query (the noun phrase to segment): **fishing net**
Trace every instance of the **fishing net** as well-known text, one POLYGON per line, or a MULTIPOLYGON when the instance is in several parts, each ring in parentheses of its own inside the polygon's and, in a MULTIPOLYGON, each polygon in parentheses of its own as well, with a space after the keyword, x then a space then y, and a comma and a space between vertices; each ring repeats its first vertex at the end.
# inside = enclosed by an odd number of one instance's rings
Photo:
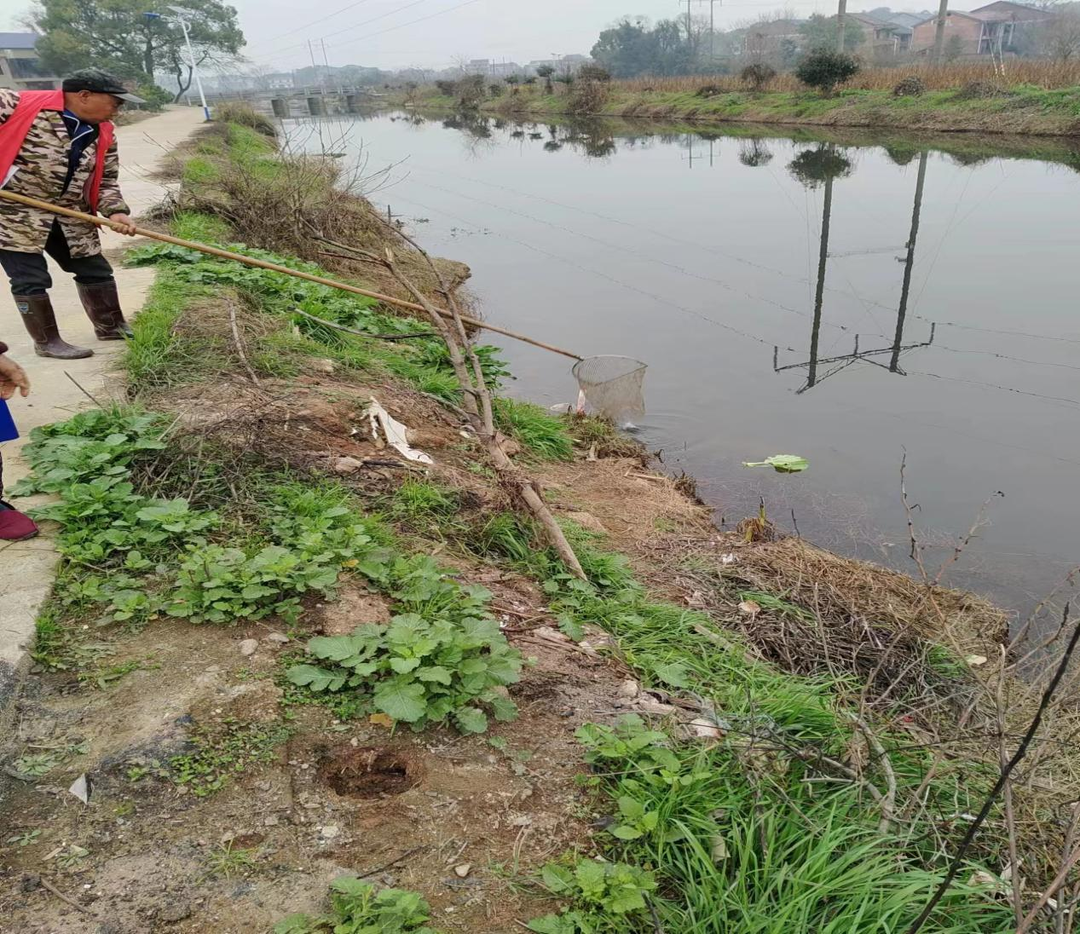
POLYGON ((645 414, 643 383, 647 365, 639 360, 623 356, 611 355, 586 357, 574 365, 572 372, 577 380, 583 397, 593 409, 620 425, 645 414))

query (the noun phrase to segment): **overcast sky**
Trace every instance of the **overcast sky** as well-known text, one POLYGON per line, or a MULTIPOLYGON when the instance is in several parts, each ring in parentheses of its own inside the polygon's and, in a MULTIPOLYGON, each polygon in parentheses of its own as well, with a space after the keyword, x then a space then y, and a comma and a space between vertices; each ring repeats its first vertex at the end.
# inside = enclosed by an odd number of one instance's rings
MULTIPOLYGON (((233 0, 248 44, 244 51, 254 64, 286 70, 310 63, 307 39, 315 40, 317 61, 322 62, 322 41, 331 65, 355 64, 391 68, 411 66, 438 67, 450 65, 455 57, 505 59, 521 63, 558 54, 588 53, 601 30, 624 15, 643 15, 655 20, 685 13, 687 3, 676 0, 233 0)), ((732 0, 715 6, 717 24, 730 26, 782 7, 801 16, 836 10, 833 0, 732 0)), ((30 3, 19 1, 19 8, 0 15, 0 28, 16 28, 30 3)), ((708 0, 693 0, 694 14, 708 14, 708 0)), ((851 9, 869 8, 881 4, 853 2, 851 9)), ((148 9, 168 0, 147 0, 148 9)))

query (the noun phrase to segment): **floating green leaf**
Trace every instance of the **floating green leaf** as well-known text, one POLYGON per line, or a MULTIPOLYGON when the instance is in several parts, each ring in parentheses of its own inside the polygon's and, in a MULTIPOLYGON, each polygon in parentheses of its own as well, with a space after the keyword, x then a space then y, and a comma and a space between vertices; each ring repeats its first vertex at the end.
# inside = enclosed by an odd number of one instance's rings
POLYGON ((805 471, 810 465, 805 458, 795 455, 782 454, 772 456, 760 462, 743 462, 743 467, 752 467, 769 466, 781 473, 795 473, 805 471))

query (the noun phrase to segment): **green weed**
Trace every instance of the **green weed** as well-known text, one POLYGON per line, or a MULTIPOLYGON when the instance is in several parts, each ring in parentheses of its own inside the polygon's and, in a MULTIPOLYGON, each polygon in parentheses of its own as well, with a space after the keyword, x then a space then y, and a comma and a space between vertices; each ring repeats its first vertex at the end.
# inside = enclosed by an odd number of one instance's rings
POLYGON ((331 883, 332 914, 322 917, 294 914, 278 922, 274 927, 274 934, 329 934, 333 932, 363 934, 439 934, 427 925, 430 917, 430 905, 416 892, 387 888, 378 891, 372 883, 344 875, 331 883))
POLYGON ((126 662, 108 666, 103 666, 92 670, 79 673, 78 677, 79 683, 89 684, 101 690, 111 687, 124 678, 128 674, 146 667, 145 663, 139 660, 131 660, 126 662))
MULTIPOLYGON (((193 751, 169 759, 169 772, 172 782, 187 787, 197 797, 206 797, 221 789, 233 778, 259 765, 272 761, 275 747, 287 739, 290 731, 284 724, 241 723, 227 719, 219 729, 197 728, 188 739, 193 751)), ((143 772, 136 777, 129 772, 130 780, 137 781, 147 773, 143 772)))
POLYGON ((394 493, 391 509, 391 515, 415 523, 426 521, 437 524, 450 518, 459 510, 460 506, 456 493, 446 488, 438 486, 429 482, 409 479, 402 483, 394 493))
POLYGON ((482 557, 501 559, 507 559, 515 563, 524 564, 529 561, 535 550, 535 530, 530 520, 516 513, 508 512, 500 512, 490 517, 481 528, 468 536, 466 543, 474 552, 482 557))
POLYGON ((61 852, 56 856, 56 862, 59 867, 65 869, 73 868, 77 865, 90 854, 90 850, 76 844, 70 844, 61 852))
POLYGON ((653 874, 633 865, 582 858, 569 865, 550 863, 543 868, 541 876, 544 887, 553 895, 568 899, 572 904, 559 914, 552 914, 529 921, 527 928, 539 934, 619 934, 632 930, 644 930, 649 916, 649 899, 658 887, 653 874))
POLYGON ((374 709, 417 730, 431 724, 450 720, 464 733, 483 733, 488 727, 486 708, 500 721, 516 718, 518 708, 500 689, 519 680, 522 661, 519 653, 510 647, 496 622, 484 609, 491 594, 479 587, 464 587, 448 579, 428 557, 396 561, 392 570, 396 602, 406 612, 395 616, 389 625, 371 623, 358 626, 350 636, 312 638, 307 645, 307 655, 315 664, 297 664, 286 672, 290 683, 317 693, 350 693, 358 713, 374 709))
POLYGON ((45 753, 25 754, 16 758, 14 763, 15 769, 19 774, 36 778, 46 775, 60 764, 62 758, 52 751, 45 753))
POLYGON ((231 841, 213 849, 206 857, 207 874, 229 880, 249 874, 256 868, 256 849, 235 848, 231 841))
MULTIPOLYGON (((938 874, 923 868, 917 855, 903 850, 895 839, 876 831, 876 817, 860 804, 858 790, 850 785, 813 786, 804 760, 774 742, 745 740, 744 726, 729 731, 730 740, 707 748, 677 744, 660 731, 650 730, 636 717, 625 718, 614 728, 587 724, 577 731, 607 805, 617 814, 609 828, 618 857, 655 867, 663 885, 679 892, 680 900, 658 905, 665 930, 721 932, 735 930, 766 934, 800 931, 904 930, 921 907, 921 900, 938 883, 938 874)), ((995 902, 986 888, 960 885, 953 890, 927 930, 971 933, 1010 930, 1008 906, 995 902)), ((784 742, 799 743, 789 726, 784 742)))
POLYGON ((42 829, 31 829, 8 837, 6 840, 7 843, 16 845, 21 848, 33 845, 38 839, 42 833, 42 829))

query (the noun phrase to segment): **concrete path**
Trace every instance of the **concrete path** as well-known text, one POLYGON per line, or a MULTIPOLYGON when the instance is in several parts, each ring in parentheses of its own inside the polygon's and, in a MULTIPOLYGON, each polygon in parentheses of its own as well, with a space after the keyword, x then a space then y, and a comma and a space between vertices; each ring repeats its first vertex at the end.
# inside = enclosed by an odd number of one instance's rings
MULTIPOLYGON (((74 344, 94 348, 95 356, 84 360, 62 361, 37 357, 5 287, 0 290, 0 337, 11 346, 9 355, 27 370, 33 390, 29 398, 11 401, 12 414, 25 438, 3 445, 5 484, 9 487, 26 472, 19 450, 31 428, 63 419, 90 403, 65 372, 101 402, 119 396, 112 369, 123 344, 96 342, 91 325, 80 305, 73 281, 49 260, 54 283, 51 293, 61 335, 74 344)), ((31 636, 38 610, 51 589, 57 556, 51 536, 46 534, 29 542, 0 545, 0 712, 13 691, 15 675, 31 636)), ((177 108, 117 130, 121 167, 121 188, 135 216, 161 202, 168 189, 152 177, 164 164, 168 152, 185 139, 203 122, 201 108, 177 108)), ((137 242, 110 231, 103 231, 103 248, 115 265, 122 306, 130 319, 141 307, 154 277, 153 268, 121 269, 117 252, 137 242)))

